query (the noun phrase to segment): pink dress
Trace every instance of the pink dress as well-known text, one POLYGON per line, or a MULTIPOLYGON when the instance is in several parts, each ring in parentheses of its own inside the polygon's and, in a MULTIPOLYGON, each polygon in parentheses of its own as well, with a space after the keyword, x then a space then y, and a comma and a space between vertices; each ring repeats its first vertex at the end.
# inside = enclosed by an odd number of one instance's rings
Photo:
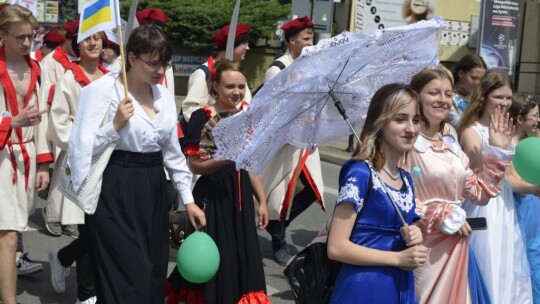
POLYGON ((478 204, 486 204, 490 198, 499 194, 501 190, 499 184, 503 176, 506 165, 508 165, 513 153, 493 148, 491 155, 485 158, 483 171, 477 175, 469 167, 469 160, 453 136, 448 135, 438 142, 432 142, 423 137, 419 136, 410 155, 409 163, 405 167, 410 170, 418 166, 421 171, 420 176, 413 176, 417 202, 417 207, 421 209, 422 219, 419 224, 422 230, 424 239, 423 245, 430 248, 429 259, 424 266, 414 271, 415 291, 420 303, 471 303, 471 299, 467 275, 468 271, 469 247, 467 238, 454 234, 463 224, 467 215, 461 206, 464 199, 469 199, 478 204))

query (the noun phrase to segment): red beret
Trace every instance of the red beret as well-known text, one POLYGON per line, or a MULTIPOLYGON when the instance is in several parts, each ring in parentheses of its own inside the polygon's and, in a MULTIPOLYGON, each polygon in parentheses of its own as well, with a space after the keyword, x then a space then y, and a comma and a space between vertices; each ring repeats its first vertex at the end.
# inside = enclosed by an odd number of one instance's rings
POLYGON ((158 22, 163 24, 164 27, 166 23, 167 23, 169 18, 167 17, 165 13, 160 10, 156 8, 146 8, 136 13, 136 18, 140 25, 143 25, 152 22, 158 22))
POLYGON ((310 28, 313 29, 314 25, 312 21, 306 16, 303 17, 294 19, 284 24, 281 28, 284 32, 285 39, 288 43, 289 38, 293 36, 301 31, 306 28, 310 28))
POLYGON ((44 43, 61 44, 65 42, 66 38, 57 32, 55 31, 49 31, 44 35, 43 40, 44 43))
MULTIPOLYGON (((230 28, 230 25, 227 25, 223 27, 212 36, 211 39, 219 48, 225 48, 227 43, 227 40, 230 28)), ((246 36, 250 30, 250 25, 246 24, 237 24, 235 38, 235 46, 239 43, 236 43, 239 38, 242 38, 246 36)))
POLYGON ((62 27, 66 32, 65 36, 67 39, 71 39, 71 38, 74 34, 78 34, 76 33, 78 30, 79 24, 79 20, 75 20, 73 21, 72 21, 63 25, 62 27))

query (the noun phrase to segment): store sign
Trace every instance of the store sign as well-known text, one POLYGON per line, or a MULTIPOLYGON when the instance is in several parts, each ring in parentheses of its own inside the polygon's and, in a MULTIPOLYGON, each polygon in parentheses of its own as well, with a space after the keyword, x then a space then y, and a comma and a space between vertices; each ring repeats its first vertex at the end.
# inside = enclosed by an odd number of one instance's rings
POLYGON ((174 76, 188 76, 196 70, 199 66, 207 61, 210 55, 201 55, 200 53, 186 52, 175 52, 173 55, 172 60, 174 76))
POLYGON ((486 0, 482 1, 481 22, 479 32, 479 45, 480 55, 486 63, 488 69, 496 67, 501 68, 507 71, 509 75, 513 76, 515 72, 516 60, 516 55, 520 9, 520 0, 486 0))
POLYGON ((9 3, 12 4, 16 4, 28 9, 29 10, 31 11, 34 16, 36 16, 37 12, 37 0, 10 0, 9 3))
POLYGON ((59 12, 58 1, 45 1, 45 22, 48 23, 58 23, 58 16, 59 12))

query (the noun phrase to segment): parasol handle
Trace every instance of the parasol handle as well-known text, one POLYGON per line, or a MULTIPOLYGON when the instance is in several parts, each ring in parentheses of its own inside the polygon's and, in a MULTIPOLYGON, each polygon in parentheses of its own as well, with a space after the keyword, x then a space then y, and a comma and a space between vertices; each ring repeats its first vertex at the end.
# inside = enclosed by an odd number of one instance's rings
POLYGON ((334 102, 334 105, 347 123, 351 132, 352 132, 359 143, 361 142, 359 137, 351 123, 346 112, 346 111, 343 106, 341 100, 338 99, 333 91, 329 91, 330 96, 334 102))

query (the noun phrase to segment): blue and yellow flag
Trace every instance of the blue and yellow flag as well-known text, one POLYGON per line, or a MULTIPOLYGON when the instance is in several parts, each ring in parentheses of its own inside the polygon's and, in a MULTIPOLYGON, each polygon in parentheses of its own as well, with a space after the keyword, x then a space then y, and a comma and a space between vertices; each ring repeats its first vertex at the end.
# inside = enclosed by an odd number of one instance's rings
POLYGON ((119 5, 118 0, 92 0, 83 4, 82 9, 79 28, 78 42, 79 42, 96 33, 102 31, 115 28, 120 24, 119 9, 119 5))

